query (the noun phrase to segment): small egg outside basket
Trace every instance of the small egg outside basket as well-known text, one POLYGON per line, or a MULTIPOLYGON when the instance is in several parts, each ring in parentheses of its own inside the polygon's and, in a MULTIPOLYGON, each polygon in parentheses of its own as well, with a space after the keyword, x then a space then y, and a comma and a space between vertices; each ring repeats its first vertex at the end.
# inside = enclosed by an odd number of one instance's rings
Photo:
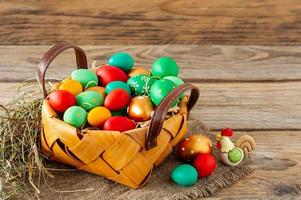
POLYGON ((74 49, 78 68, 82 68, 87 69, 87 60, 84 51, 78 47, 66 42, 62 42, 55 45, 44 55, 37 69, 39 81, 42 87, 45 99, 42 106, 41 139, 42 152, 51 160, 70 165, 82 170, 105 177, 111 180, 133 188, 138 188, 143 186, 149 178, 154 167, 159 165, 170 153, 187 132, 188 126, 187 122, 188 118, 188 114, 197 101, 199 96, 199 91, 197 87, 186 83, 176 88, 166 96, 162 102, 156 107, 155 111, 148 127, 138 128, 125 132, 98 130, 86 128, 82 130, 76 128, 59 119, 57 114, 50 106, 47 98, 48 94, 45 85, 45 74, 49 65, 59 54, 68 49, 74 49), (191 95, 183 98, 179 104, 180 109, 176 114, 166 119, 166 115, 169 108, 179 95, 191 89, 191 95))

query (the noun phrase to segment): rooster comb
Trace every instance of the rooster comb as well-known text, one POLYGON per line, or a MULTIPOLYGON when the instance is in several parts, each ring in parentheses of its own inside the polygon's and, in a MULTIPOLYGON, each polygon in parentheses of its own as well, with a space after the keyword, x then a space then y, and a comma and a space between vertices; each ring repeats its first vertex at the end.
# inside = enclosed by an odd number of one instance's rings
POLYGON ((226 136, 231 137, 233 134, 233 130, 230 128, 225 128, 221 130, 221 134, 222 136, 226 136))

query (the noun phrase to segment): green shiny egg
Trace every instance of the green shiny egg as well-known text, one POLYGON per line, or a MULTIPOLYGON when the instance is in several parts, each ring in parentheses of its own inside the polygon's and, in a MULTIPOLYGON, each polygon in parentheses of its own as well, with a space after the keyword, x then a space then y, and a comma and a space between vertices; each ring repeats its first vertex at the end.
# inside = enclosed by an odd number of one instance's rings
POLYGON ((128 84, 121 81, 113 81, 106 85, 105 92, 106 90, 106 94, 109 94, 112 90, 122 88, 120 89, 124 89, 126 91, 131 95, 131 89, 129 85, 128 84))
POLYGON ((173 76, 177 77, 178 75, 178 66, 176 62, 171 58, 167 57, 160 57, 160 58, 156 60, 153 64, 151 69, 152 75, 152 76, 156 76, 162 78, 166 76, 173 76))
POLYGON ((156 78, 153 77, 148 75, 137 75, 128 79, 127 84, 130 86, 132 93, 133 96, 144 95, 149 95, 150 89, 155 82, 156 82, 156 78))
POLYGON ((126 108, 119 110, 115 111, 111 111, 112 116, 124 116, 127 108, 126 108))
POLYGON ((73 71, 71 75, 71 78, 80 82, 83 88, 86 89, 90 87, 97 86, 98 84, 98 78, 96 74, 96 73, 91 70, 87 69, 78 69, 74 71, 73 71))
POLYGON ((82 107, 78 106, 73 106, 69 108, 64 112, 63 118, 64 122, 65 122, 77 128, 79 128, 85 125, 87 116, 87 113, 82 107))
POLYGON ((131 70, 134 64, 134 61, 132 57, 128 54, 123 52, 118 52, 120 53, 116 53, 113 55, 108 59, 108 63, 110 66, 114 66, 119 68, 123 70, 125 72, 127 72, 131 70))
MULTIPOLYGON (((172 76, 167 76, 162 79, 164 79, 172 81, 176 86, 177 87, 185 83, 180 79, 178 77, 172 76)), ((178 97, 181 99, 184 97, 184 93, 183 93, 178 97)))
POLYGON ((81 93, 76 96, 76 101, 77 105, 82 107, 83 108, 87 111, 91 110, 91 109, 96 107, 98 106, 102 106, 104 101, 102 96, 98 93, 94 91, 86 91, 81 93))
MULTIPOLYGON (((169 80, 161 79, 162 80, 157 80, 152 86, 150 90, 150 97, 153 103, 157 106, 158 106, 163 99, 175 88, 176 88, 175 84, 169 80)), ((175 100, 171 107, 174 107, 178 102, 178 100, 175 100)))
POLYGON ((190 186, 196 183, 198 178, 198 174, 196 169, 192 166, 188 164, 182 164, 177 166, 172 170, 171 175, 171 179, 177 184, 181 186, 186 186, 184 187, 190 186))

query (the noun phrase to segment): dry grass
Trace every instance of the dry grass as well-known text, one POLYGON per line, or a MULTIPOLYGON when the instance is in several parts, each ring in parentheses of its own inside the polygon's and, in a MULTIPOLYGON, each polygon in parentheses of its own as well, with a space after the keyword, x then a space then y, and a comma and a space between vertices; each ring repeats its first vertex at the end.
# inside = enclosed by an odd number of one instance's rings
POLYGON ((41 94, 37 83, 27 83, 22 85, 19 89, 18 95, 15 99, 5 106, 1 105, 0 112, 0 199, 16 198, 22 196, 22 198, 38 198, 38 186, 34 184, 33 178, 35 174, 39 176, 48 174, 44 162, 44 158, 40 151, 40 142, 39 138, 40 130, 41 108, 42 102, 41 94))

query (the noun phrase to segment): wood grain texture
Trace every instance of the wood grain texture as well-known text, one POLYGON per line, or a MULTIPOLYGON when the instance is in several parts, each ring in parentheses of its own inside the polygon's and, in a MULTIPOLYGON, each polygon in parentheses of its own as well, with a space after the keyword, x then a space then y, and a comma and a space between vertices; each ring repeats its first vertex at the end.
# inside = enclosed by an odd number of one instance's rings
MULTIPOLYGON (((193 83, 200 88, 200 97, 196 107, 192 110, 191 115, 207 124, 211 129, 216 130, 226 127, 231 127, 237 130, 301 130, 301 106, 300 102, 301 96, 301 82, 275 82, 271 83, 193 83)), ((0 102, 4 103, 13 97, 14 97, 20 86, 20 83, 0 83, 0 88, 4 88, 1 93, 6 94, 0 96, 0 102)), ((39 90, 36 95, 40 95, 42 94, 39 90)), ((25 91, 21 88, 20 93, 25 91)))
MULTIPOLYGON (((265 47, 261 46, 209 46, 187 45, 163 45, 161 46, 80 46, 85 50, 88 57, 89 65, 94 61, 99 65, 105 64, 108 57, 114 53, 120 51, 124 51, 130 53, 135 59, 136 66, 143 66, 150 68, 155 59, 161 56, 169 56, 175 59, 178 63, 180 67, 180 77, 190 82, 250 82, 287 81, 301 81, 301 46, 291 47, 269 46, 265 47)), ((17 82, 26 80, 30 78, 34 78, 36 74, 36 68, 43 55, 51 46, 2 46, 0 50, 1 59, 0 66, 0 81, 8 82, 13 81, 17 82)), ((73 52, 70 50, 59 56, 51 66, 47 75, 48 78, 61 78, 70 73, 75 67, 75 57, 73 52)))
POLYGON ((82 0, 55 1, 18 1, 0 1, 0 44, 13 45, 25 44, 30 45, 52 44, 62 40, 66 40, 80 44, 92 45, 133 44, 224 44, 293 45, 301 45, 300 25, 301 19, 301 4, 299 0, 256 0, 252 1, 236 0, 205 0, 201 1, 195 0, 164 0, 142 1, 138 0, 122 1, 103 1, 91 0, 85 4, 82 0))

